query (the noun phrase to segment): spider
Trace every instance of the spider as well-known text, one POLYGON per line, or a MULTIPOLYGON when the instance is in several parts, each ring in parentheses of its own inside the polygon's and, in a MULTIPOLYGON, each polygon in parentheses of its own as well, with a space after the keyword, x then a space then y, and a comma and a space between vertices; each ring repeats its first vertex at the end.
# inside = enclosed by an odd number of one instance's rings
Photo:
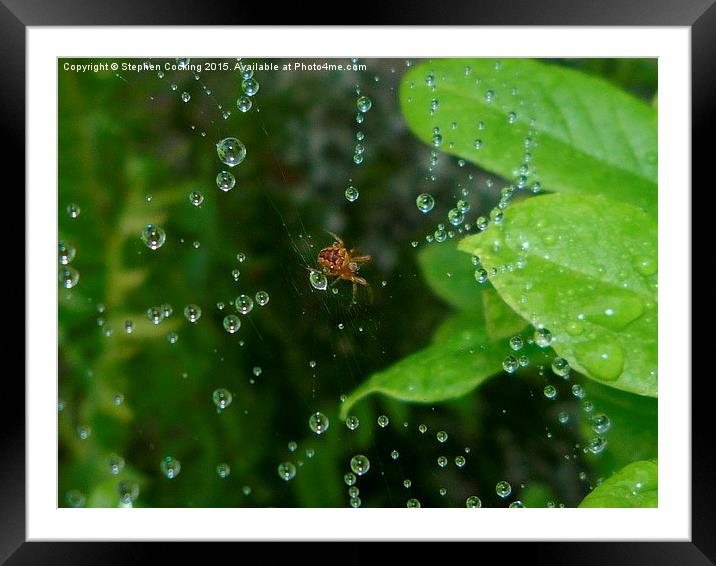
POLYGON ((362 254, 355 248, 347 249, 342 239, 332 232, 328 232, 334 239, 333 244, 322 249, 319 253, 318 258, 318 262, 321 266, 324 273, 329 276, 335 277, 335 280, 331 283, 331 287, 341 280, 352 281, 352 303, 356 304, 357 286, 359 284, 366 287, 369 293, 371 301, 373 297, 372 290, 368 282, 363 278, 356 275, 361 263, 371 262, 371 256, 362 254))

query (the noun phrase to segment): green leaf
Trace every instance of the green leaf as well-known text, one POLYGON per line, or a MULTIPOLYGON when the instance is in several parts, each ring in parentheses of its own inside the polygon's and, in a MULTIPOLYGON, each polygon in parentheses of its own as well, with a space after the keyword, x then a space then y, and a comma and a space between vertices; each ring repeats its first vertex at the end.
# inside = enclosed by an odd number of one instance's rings
POLYGON ((633 204, 653 213, 657 207, 657 112, 650 105, 602 79, 560 66, 521 59, 502 60, 496 69, 496 61, 487 59, 445 59, 418 64, 405 74, 400 86, 400 100, 402 112, 410 128, 421 139, 433 147, 434 128, 439 127, 442 138, 440 149, 473 162, 510 180, 524 161, 525 138, 530 137, 535 141, 529 147, 536 177, 546 189, 557 192, 606 195, 616 200, 633 204), (508 114, 516 113, 516 122, 508 123, 508 114), (425 78, 430 75, 434 77, 434 89, 425 78), (487 91, 494 93, 494 99, 488 102, 487 91), (434 99, 439 105, 430 115, 434 99), (478 138, 483 143, 476 149, 478 138))
POLYGON ((658 507, 658 467, 657 460, 635 462, 628 465, 598 486, 578 505, 582 508, 647 508, 658 507))
POLYGON ((473 310, 482 308, 481 295, 483 289, 476 281, 474 275, 475 268, 472 264, 470 258, 458 250, 455 240, 442 243, 437 243, 424 247, 416 256, 424 279, 433 292, 441 299, 454 308, 460 310, 473 310))
POLYGON ((494 340, 510 337, 524 330, 528 323, 503 300, 492 285, 487 285, 482 295, 486 330, 489 337, 494 340))
POLYGON ((515 313, 500 297, 490 284, 478 284, 474 275, 476 268, 463 252, 458 251, 454 241, 426 246, 418 253, 418 261, 424 278, 435 294, 454 308, 480 314, 457 319, 447 319, 453 323, 457 320, 466 328, 485 328, 489 338, 495 340, 516 334, 526 326, 527 322, 515 313), (471 324, 467 324, 467 318, 471 319, 471 324))
POLYGON ((473 325, 474 319, 469 316, 457 315, 458 319, 465 325, 450 323, 454 333, 448 337, 443 336, 435 343, 401 360, 392 366, 371 376, 352 393, 341 406, 341 420, 346 417, 350 408, 360 399, 374 393, 379 393, 399 400, 423 403, 437 402, 459 397, 472 390, 494 374, 500 371, 506 350, 505 344, 490 342, 484 329, 473 325))
MULTIPOLYGON (((607 448, 599 454, 586 453, 584 457, 601 477, 608 477, 631 462, 655 458, 658 454, 658 399, 636 395, 601 385, 596 381, 584 379, 582 384, 586 392, 586 399, 593 403, 593 411, 580 420, 580 430, 585 442, 597 436, 591 419, 600 415, 606 415, 610 423, 607 431, 600 435, 607 439, 607 448)), ((573 380, 579 379, 575 374, 573 380)))
POLYGON ((535 326, 549 329, 554 337, 552 347, 578 371, 612 387, 648 396, 657 397, 657 232, 655 222, 646 214, 634 207, 599 197, 580 197, 572 195, 546 195, 518 202, 508 210, 502 223, 494 225, 483 233, 469 236, 460 242, 458 249, 479 256, 487 269, 496 268, 499 273, 491 279, 495 289, 509 305, 535 326))

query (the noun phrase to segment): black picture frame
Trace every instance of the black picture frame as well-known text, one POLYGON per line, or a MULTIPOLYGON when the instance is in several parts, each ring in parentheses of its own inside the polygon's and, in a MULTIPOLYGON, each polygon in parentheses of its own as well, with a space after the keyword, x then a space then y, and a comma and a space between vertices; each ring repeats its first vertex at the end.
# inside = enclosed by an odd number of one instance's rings
MULTIPOLYGON (((353 24, 445 25, 688 26, 692 32, 692 174, 705 173, 711 152, 705 136, 713 131, 716 94, 716 9, 713 0, 550 0, 532 1, 503 0, 496 2, 402 0, 386 4, 371 12, 355 10, 353 24)), ((4 161, 18 175, 14 186, 25 186, 24 166, 25 138, 26 26, 107 25, 254 25, 260 21, 274 26, 318 16, 304 4, 273 6, 255 4, 226 9, 226 2, 171 0, 109 2, 105 0, 0 0, 0 37, 3 84, 0 88, 0 115, 5 140, 4 161)), ((716 558, 716 501, 711 480, 716 477, 710 439, 708 380, 692 380, 692 420, 692 542, 638 542, 529 543, 511 544, 507 558, 518 560, 523 556, 532 562, 552 564, 713 564, 716 558)), ((2 387, 3 408, 0 412, 0 564, 123 564, 140 556, 161 559, 164 564, 172 558, 172 550, 153 544, 127 543, 26 543, 25 528, 25 410, 23 381, 6 375, 2 387)), ((334 21, 337 11, 323 6, 318 15, 334 21)), ((685 373, 681 379, 691 379, 691 355, 685 373)), ((350 559, 359 560, 358 553, 348 552, 340 560, 350 559)), ((25 295, 25 306, 31 298, 25 295)))

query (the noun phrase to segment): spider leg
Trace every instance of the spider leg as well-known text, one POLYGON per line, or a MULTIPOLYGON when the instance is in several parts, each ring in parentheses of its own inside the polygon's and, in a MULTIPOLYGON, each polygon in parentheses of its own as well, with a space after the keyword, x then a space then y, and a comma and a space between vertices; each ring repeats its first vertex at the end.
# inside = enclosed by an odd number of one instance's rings
POLYGON ((351 279, 353 283, 354 295, 357 291, 357 284, 364 286, 367 290, 369 295, 369 299, 372 304, 374 297, 373 293, 372 288, 368 282, 364 278, 356 276, 353 276, 351 279))
POLYGON ((352 299, 351 303, 356 305, 357 301, 356 299, 357 295, 357 283, 354 279, 352 286, 352 299))
POLYGON ((363 263, 371 261, 372 257, 369 255, 360 255, 358 256, 351 256, 351 258, 352 262, 357 263, 363 263))
POLYGON ((366 283, 365 285, 368 292, 369 298, 370 303, 373 303, 374 299, 373 291, 371 286, 366 281, 366 283))
POLYGON ((332 232, 328 231, 325 231, 333 237, 336 242, 342 246, 344 246, 344 242, 343 241, 339 236, 332 232))

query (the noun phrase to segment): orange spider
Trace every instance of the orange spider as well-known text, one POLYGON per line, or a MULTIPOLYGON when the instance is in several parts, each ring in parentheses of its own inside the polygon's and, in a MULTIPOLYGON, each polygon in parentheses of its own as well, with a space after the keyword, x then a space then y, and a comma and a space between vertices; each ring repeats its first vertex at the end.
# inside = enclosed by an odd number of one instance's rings
POLYGON ((330 246, 325 247, 319 252, 318 261, 322 267, 325 274, 336 278, 331 285, 332 286, 341 280, 352 281, 352 303, 356 303, 357 285, 359 284, 366 287, 372 300, 372 290, 368 282, 363 278, 356 275, 361 264, 371 261, 371 255, 362 255, 354 248, 348 250, 340 237, 333 233, 329 232, 334 238, 334 243, 330 246))

